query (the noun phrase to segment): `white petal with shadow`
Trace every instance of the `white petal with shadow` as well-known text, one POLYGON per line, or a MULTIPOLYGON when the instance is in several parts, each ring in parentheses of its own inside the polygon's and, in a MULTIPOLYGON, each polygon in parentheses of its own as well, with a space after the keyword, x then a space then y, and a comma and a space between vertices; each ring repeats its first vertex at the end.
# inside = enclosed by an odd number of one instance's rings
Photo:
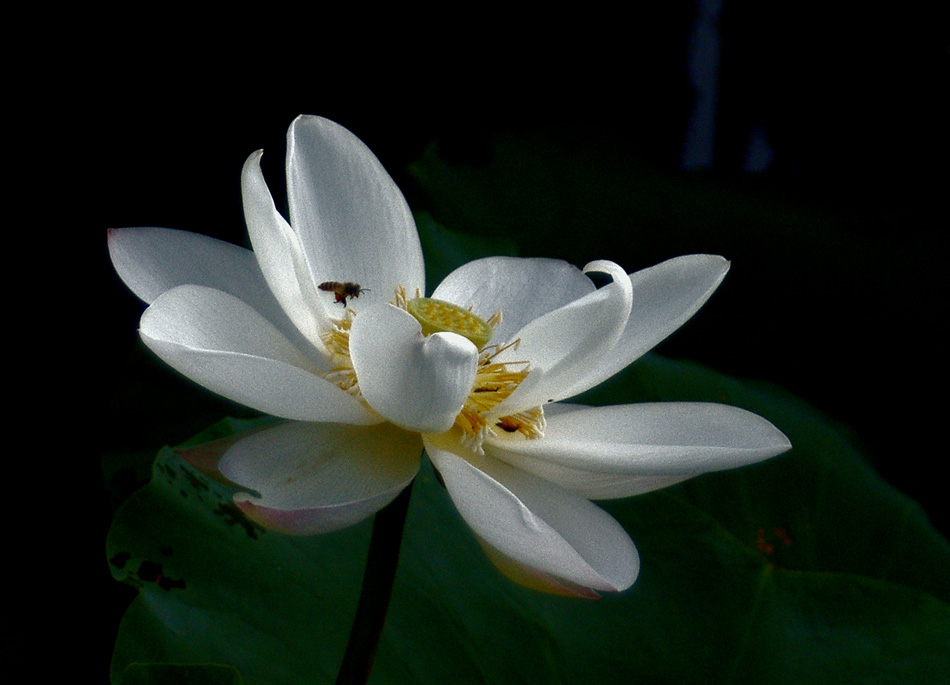
POLYGON ((365 306, 390 301, 397 286, 404 286, 411 295, 418 288, 424 292, 425 280, 422 251, 414 221, 402 193, 369 148, 348 130, 331 121, 316 116, 299 116, 288 129, 286 168, 290 221, 306 254, 313 282, 317 284, 326 281, 355 282, 370 290, 348 303, 358 312, 365 306))
POLYGON ((299 238, 283 217, 278 213, 260 168, 261 152, 250 155, 244 166, 241 179, 244 210, 249 236, 260 268, 272 291, 301 334, 317 349, 326 352, 320 336, 332 327, 327 309, 328 302, 319 296, 317 285, 313 282, 299 238))
POLYGON ((490 457, 469 454, 463 457, 453 451, 450 436, 426 436, 426 451, 441 475, 457 509, 479 538, 506 557, 519 564, 573 584, 599 591, 620 591, 632 585, 639 571, 639 557, 631 540, 619 523, 592 503, 541 479, 490 457))
POLYGON ((230 448, 220 462, 219 469, 228 479, 254 492, 235 495, 235 502, 252 518, 266 527, 302 535, 322 533, 352 525, 368 517, 393 500, 411 481, 418 471, 422 446, 420 437, 390 424, 370 426, 350 426, 328 423, 290 422, 247 437, 230 448))
POLYGON ((584 270, 610 273, 613 282, 583 297, 535 319, 518 331, 516 337, 520 342, 518 346, 506 349, 496 357, 496 361, 511 363, 525 361, 530 363, 531 373, 508 398, 495 407, 491 416, 501 416, 570 397, 582 391, 585 378, 593 361, 608 354, 619 338, 627 323, 631 305, 631 289, 629 277, 618 265, 604 260, 587 264, 584 270))
POLYGON ((185 285, 175 288, 158 297, 141 317, 140 333, 145 344, 168 364, 194 381, 223 396, 257 410, 283 418, 318 421, 335 421, 357 424, 375 423, 381 420, 357 400, 320 376, 321 370, 271 324, 242 301, 226 293, 205 287, 185 285))
POLYGON ((787 438, 766 419, 737 407, 711 403, 662 402, 585 408, 547 415, 544 438, 532 440, 504 436, 489 438, 486 442, 499 458, 533 471, 544 471, 544 466, 530 466, 530 460, 550 462, 580 471, 621 476, 687 477, 701 473, 737 467, 757 462, 784 452, 791 446, 787 438))
POLYGON ((629 275, 632 291, 632 306, 622 334, 607 354, 592 356, 589 364, 575 384, 573 394, 561 396, 567 398, 594 387, 629 365, 667 337, 695 314, 719 286, 729 269, 730 263, 720 256, 699 254, 677 257, 629 275))
POLYGON ((514 339, 516 333, 531 321, 595 291, 594 284, 580 269, 562 260, 537 258, 489 257, 468 262, 451 272, 437 287, 432 296, 465 307, 473 306, 473 312, 486 319, 501 310, 503 321, 495 328, 494 343, 504 343, 514 339))

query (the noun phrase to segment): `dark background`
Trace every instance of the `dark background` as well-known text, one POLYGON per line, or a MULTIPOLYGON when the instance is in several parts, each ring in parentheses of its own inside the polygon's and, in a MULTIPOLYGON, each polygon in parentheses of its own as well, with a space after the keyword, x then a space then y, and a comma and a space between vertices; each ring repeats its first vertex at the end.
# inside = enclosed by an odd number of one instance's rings
MULTIPOLYGON (((718 83, 713 133, 700 141, 700 164, 683 167, 698 92, 690 77, 691 44, 700 8, 688 1, 553 25, 549 17, 515 25, 501 17, 483 27, 458 18, 438 27, 388 27, 386 40, 369 39, 363 19, 342 24, 290 16, 286 42, 270 43, 249 32, 218 48, 214 25, 183 38, 175 32, 190 22, 147 22, 64 49, 49 41, 58 69, 27 77, 16 114, 26 114, 20 128, 27 211, 18 231, 44 257, 26 271, 38 279, 53 266, 60 275, 39 311, 52 333, 30 347, 52 371, 37 385, 43 400, 25 402, 55 428, 37 437, 22 464, 24 482, 40 482, 57 504, 38 506, 30 493, 18 508, 53 508, 60 518, 43 531, 19 524, 30 550, 21 574, 37 580, 44 596, 81 599, 69 621, 34 615, 23 632, 30 647, 32 630, 77 647, 77 670, 103 672, 119 618, 132 593, 111 580, 102 549, 117 492, 135 484, 135 474, 119 484, 102 475, 101 454, 177 441, 188 435, 157 436, 161 415, 134 418, 120 401, 139 371, 135 328, 143 306, 113 276, 104 242, 107 227, 154 225, 186 229, 246 244, 239 190, 239 171, 248 154, 261 147, 274 196, 281 197, 284 131, 299 112, 326 116, 348 127, 376 152, 416 209, 426 209, 451 229, 480 230, 420 188, 406 168, 434 141, 443 159, 475 169, 489 166, 498 135, 546 136, 577 151, 578 164, 599 159, 653 185, 630 189, 629 227, 613 207, 609 225, 588 203, 569 204, 553 227, 523 225, 514 235, 525 256, 556 256, 581 264, 593 258, 611 258, 632 270, 687 252, 716 252, 733 260, 733 271, 708 307, 657 351, 698 361, 743 378, 768 381, 792 391, 846 426, 877 470, 943 525, 944 348, 933 329, 942 305, 947 182, 948 52, 944 20, 926 5, 904 5, 896 16, 845 3, 798 3, 792 6, 727 1, 721 11, 718 83), (755 130, 768 142, 768 154, 749 157, 749 144, 755 130), (68 542, 76 550, 48 555, 68 542), (668 189, 658 204, 655 188, 668 189)), ((535 168, 539 190, 577 191, 561 169, 535 168)), ((210 413, 221 408, 170 379, 183 404, 210 413)))

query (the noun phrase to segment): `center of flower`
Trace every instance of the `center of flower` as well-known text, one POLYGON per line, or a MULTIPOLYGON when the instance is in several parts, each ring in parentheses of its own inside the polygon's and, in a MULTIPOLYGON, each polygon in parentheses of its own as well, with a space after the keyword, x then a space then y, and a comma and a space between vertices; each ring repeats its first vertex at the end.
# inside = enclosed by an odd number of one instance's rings
POLYGON ((444 301, 432 298, 418 297, 407 302, 407 311, 421 324, 423 334, 427 336, 439 332, 452 332, 467 338, 480 350, 491 340, 494 330, 487 322, 472 312, 457 305, 444 301))
MULTIPOLYGON (((510 361, 500 362, 495 359, 504 351, 518 348, 519 339, 504 345, 490 344, 495 328, 501 321, 501 311, 484 320, 470 310, 442 300, 422 297, 418 290, 415 298, 409 299, 403 287, 397 287, 393 304, 413 316, 419 323, 425 336, 440 332, 450 332, 463 336, 475 344, 479 352, 476 374, 471 391, 455 421, 455 429, 460 431, 462 443, 478 453, 482 452, 482 444, 489 435, 528 439, 542 437, 545 423, 543 409, 539 406, 500 416, 492 410, 511 395, 529 373, 531 367, 527 361, 510 361)), ((335 320, 334 327, 323 339, 337 366, 326 377, 354 396, 361 397, 358 380, 349 353, 349 334, 355 312, 348 308, 343 316, 335 320)))

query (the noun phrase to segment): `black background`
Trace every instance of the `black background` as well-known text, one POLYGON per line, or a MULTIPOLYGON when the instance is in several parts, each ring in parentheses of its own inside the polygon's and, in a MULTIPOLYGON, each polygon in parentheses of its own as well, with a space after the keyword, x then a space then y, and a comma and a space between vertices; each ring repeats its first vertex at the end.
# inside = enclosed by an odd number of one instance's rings
POLYGON ((733 272, 710 306, 657 350, 788 388, 849 428, 876 468, 943 525, 945 346, 933 328, 943 314, 947 184, 948 51, 943 22, 925 6, 904 5, 896 16, 842 3, 795 3, 795 8, 727 1, 723 10, 720 82, 712 167, 688 175, 678 167, 695 96, 688 77, 689 37, 696 11, 692 3, 673 3, 619 17, 605 15, 560 22, 548 17, 430 17, 427 23, 362 15, 343 21, 313 12, 282 17, 285 34, 193 22, 194 17, 140 16, 110 31, 100 17, 71 17, 96 28, 65 43, 46 35, 37 50, 53 61, 17 73, 22 94, 6 105, 18 119, 10 128, 19 179, 9 203, 26 211, 7 230, 27 246, 11 250, 8 269, 27 334, 13 343, 38 361, 40 379, 21 387, 26 417, 41 419, 25 453, 14 448, 16 495, 10 527, 25 540, 17 577, 35 580, 43 609, 26 617, 15 659, 29 659, 38 643, 57 643, 79 673, 104 673, 119 616, 132 593, 111 580, 102 549, 113 506, 100 470, 99 457, 135 432, 110 405, 129 368, 141 306, 114 277, 105 248, 106 227, 153 225, 186 229, 245 244, 238 178, 246 155, 262 147, 275 196, 281 195, 284 131, 297 113, 320 114, 347 126, 375 151, 417 210, 432 208, 405 169, 433 140, 453 163, 484 164, 498 132, 565 131, 577 141, 596 139, 619 156, 682 184, 701 183, 731 198, 770 198, 825 218, 837 228, 833 237, 771 244, 768 224, 756 240, 739 241, 722 226, 698 239, 676 233, 675 221, 637 227, 651 237, 621 255, 551 243, 524 238, 523 253, 563 257, 581 265, 588 258, 613 258, 632 270, 689 250, 719 252, 733 260, 733 272), (768 136, 773 160, 764 174, 742 172, 752 125, 768 136), (80 604, 63 617, 63 603, 80 604))

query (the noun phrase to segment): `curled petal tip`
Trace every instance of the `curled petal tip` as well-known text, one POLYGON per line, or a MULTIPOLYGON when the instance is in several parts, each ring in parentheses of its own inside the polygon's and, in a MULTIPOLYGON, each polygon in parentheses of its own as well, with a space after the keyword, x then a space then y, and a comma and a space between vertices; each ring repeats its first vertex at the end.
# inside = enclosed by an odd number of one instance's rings
POLYGON ((243 170, 245 175, 250 167, 255 164, 260 164, 260 161, 263 155, 263 149, 259 149, 254 151, 249 155, 244 164, 243 170))

